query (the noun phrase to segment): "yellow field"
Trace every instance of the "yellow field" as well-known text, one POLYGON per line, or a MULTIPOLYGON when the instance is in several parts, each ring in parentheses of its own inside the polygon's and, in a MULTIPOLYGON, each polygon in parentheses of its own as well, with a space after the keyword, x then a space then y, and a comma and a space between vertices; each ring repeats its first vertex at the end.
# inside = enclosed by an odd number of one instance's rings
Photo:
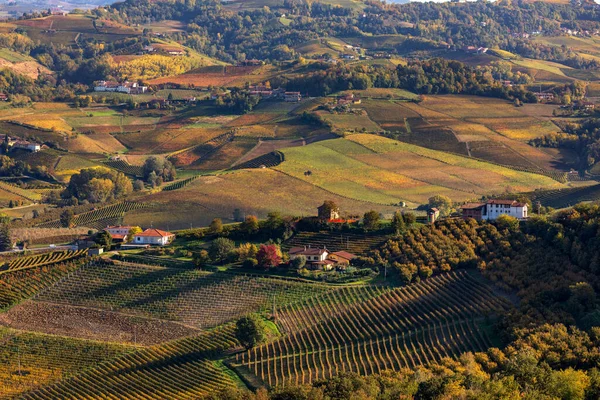
POLYGON ((141 199, 157 205, 151 209, 131 211, 125 214, 124 223, 149 226, 151 222, 156 226, 171 229, 190 228, 190 220, 197 226, 207 226, 214 217, 219 217, 228 222, 232 222, 233 212, 237 207, 247 214, 251 214, 263 219, 269 211, 279 211, 285 214, 303 216, 316 215, 316 208, 327 199, 335 201, 340 207, 343 214, 361 214, 370 209, 390 214, 395 208, 342 197, 280 172, 269 169, 255 169, 251 170, 242 170, 216 176, 200 177, 184 188, 176 191, 156 193, 141 199))

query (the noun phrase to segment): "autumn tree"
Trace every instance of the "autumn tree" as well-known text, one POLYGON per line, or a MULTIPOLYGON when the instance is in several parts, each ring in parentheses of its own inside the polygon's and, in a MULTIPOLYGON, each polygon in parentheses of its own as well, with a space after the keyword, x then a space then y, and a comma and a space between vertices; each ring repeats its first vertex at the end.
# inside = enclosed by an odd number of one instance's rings
POLYGON ((270 244, 266 245, 262 244, 260 247, 256 255, 256 258, 260 267, 267 269, 275 267, 281 264, 282 259, 280 255, 278 250, 278 246, 274 244, 270 244))
POLYGON ((248 215, 242 223, 240 223, 240 230, 246 234, 251 235, 257 232, 259 228, 259 222, 257 217, 253 215, 248 215))
POLYGON ((127 236, 127 241, 128 243, 133 241, 135 235, 141 233, 142 231, 142 229, 138 226, 132 226, 129 230, 127 236))
POLYGON ((223 232, 223 227, 222 220, 219 218, 214 218, 211 222, 210 226, 209 227, 209 232, 213 234, 219 234, 223 232))

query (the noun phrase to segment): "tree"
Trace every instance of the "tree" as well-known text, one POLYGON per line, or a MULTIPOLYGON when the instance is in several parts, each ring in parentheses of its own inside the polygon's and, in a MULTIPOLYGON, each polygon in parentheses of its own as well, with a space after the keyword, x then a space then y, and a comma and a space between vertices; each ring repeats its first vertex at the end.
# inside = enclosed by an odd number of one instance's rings
POLYGON ((264 222, 264 228, 268 230, 271 235, 275 234, 278 231, 284 226, 283 216, 278 212, 270 212, 267 214, 267 218, 264 222))
POLYGON ((98 232, 95 236, 94 241, 99 245, 104 248, 110 248, 112 245, 112 237, 109 232, 103 230, 103 231, 98 232))
POLYGON ((128 243, 133 241, 135 235, 138 234, 142 232, 142 229, 138 226, 132 226, 128 232, 127 237, 127 241, 128 243))
POLYGON ((63 199, 73 198, 80 201, 87 200, 93 203, 116 199, 124 197, 132 192, 133 188, 131 182, 123 173, 105 168, 89 168, 82 170, 78 173, 71 176, 68 187, 61 193, 63 199))
POLYGON ((416 222, 416 217, 414 213, 410 212, 407 212, 402 214, 405 224, 409 227, 416 222))
POLYGON ((164 158, 153 156, 147 158, 142 168, 144 178, 148 183, 150 178, 153 171, 156 175, 156 177, 160 177, 164 181, 173 181, 176 177, 176 171, 172 163, 168 160, 164 158))
POLYGON ((249 315, 239 319, 236 323, 236 326, 234 332, 235 336, 242 346, 248 349, 252 348, 266 340, 266 325, 260 317, 255 315, 249 315))
POLYGON ((396 211, 393 216, 392 219, 392 223, 391 221, 392 228, 396 235, 397 235, 404 231, 406 227, 405 224, 404 219, 402 215, 399 211, 396 211))
POLYGON ((258 265, 266 269, 278 266, 282 260, 281 256, 279 255, 278 246, 273 244, 266 245, 262 244, 259 249, 256 256, 258 263, 258 265))
POLYGON ((306 258, 304 255, 300 255, 290 260, 290 264, 292 268, 297 269, 297 270, 303 268, 306 264, 306 258))
POLYGON ((217 238, 211 242, 208 252, 211 259, 214 261, 223 263, 235 249, 235 244, 232 240, 225 238, 217 238))
POLYGON ((430 208, 437 208, 440 212, 440 216, 446 216, 452 213, 453 209, 453 204, 452 200, 448 197, 443 195, 437 195, 429 198, 428 203, 430 208))
POLYGON ((372 210, 367 212, 366 212, 363 217, 363 225, 365 230, 375 230, 379 228, 380 217, 378 212, 372 210))
POLYGON ((62 227, 70 228, 73 227, 74 223, 73 224, 74 216, 74 212, 70 209, 65 209, 60 215, 60 222, 62 227))
POLYGON ((0 226, 0 251, 6 251, 10 250, 13 246, 9 225, 6 223, 1 223, 0 226))
POLYGON ((210 257, 208 251, 204 250, 199 251, 201 252, 195 253, 194 252, 193 258, 193 262, 196 267, 201 268, 205 267, 209 262, 210 264, 210 257))
POLYGON ((223 227, 222 220, 219 218, 214 218, 211 222, 209 229, 210 233, 214 234, 218 234, 222 232, 223 231, 223 227))
POLYGON ((245 233, 249 235, 253 234, 257 232, 259 228, 259 222, 257 217, 253 215, 248 215, 245 219, 240 225, 240 230, 245 233))
POLYGON ((136 191, 140 191, 144 190, 145 186, 143 181, 139 179, 138 179, 134 181, 133 186, 133 190, 136 191))
POLYGON ((237 250, 238 254, 238 260, 243 262, 244 261, 249 258, 255 258, 257 253, 258 253, 258 247, 254 244, 250 243, 246 243, 244 244, 240 244, 240 245, 237 250))
POLYGON ((495 222, 499 229, 508 229, 514 231, 518 230, 519 228, 519 221, 517 218, 510 216, 506 214, 499 215, 495 222))
POLYGON ((590 380, 585 371, 578 371, 570 368, 560 371, 553 371, 550 377, 549 388, 549 392, 558 398, 566 400, 581 400, 585 399, 586 390, 590 384, 590 380))

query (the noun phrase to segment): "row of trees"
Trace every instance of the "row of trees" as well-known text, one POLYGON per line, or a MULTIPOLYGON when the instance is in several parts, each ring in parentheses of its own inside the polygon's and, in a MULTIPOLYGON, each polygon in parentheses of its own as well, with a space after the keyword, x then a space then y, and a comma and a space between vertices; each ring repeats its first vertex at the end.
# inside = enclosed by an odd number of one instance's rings
POLYGON ((287 261, 287 257, 282 252, 279 245, 272 243, 262 244, 258 246, 252 243, 243 243, 236 247, 235 241, 222 237, 212 240, 207 250, 201 250, 193 255, 193 260, 195 265, 200 268, 204 267, 210 264, 223 264, 227 262, 241 262, 245 268, 260 268, 267 269, 279 266, 283 261, 287 261))

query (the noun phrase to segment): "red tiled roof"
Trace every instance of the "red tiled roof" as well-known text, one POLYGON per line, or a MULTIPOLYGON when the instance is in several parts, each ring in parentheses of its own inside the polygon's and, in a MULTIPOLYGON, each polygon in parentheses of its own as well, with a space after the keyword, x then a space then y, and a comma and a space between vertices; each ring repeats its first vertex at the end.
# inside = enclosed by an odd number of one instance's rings
POLYGON ((498 199, 491 199, 493 200, 488 200, 487 204, 509 205, 511 206, 518 207, 522 207, 527 203, 517 202, 516 200, 498 199))
POLYGON ((328 251, 325 249, 314 248, 306 247, 293 247, 287 252, 291 255, 320 255, 328 251))
POLYGON ((484 203, 466 203, 459 208, 464 209, 477 209, 482 207, 486 204, 484 203))
POLYGON ((153 228, 150 228, 140 233, 135 235, 135 236, 146 237, 164 237, 175 236, 172 233, 153 228))
POLYGON ((123 240, 125 239, 127 235, 119 234, 111 234, 109 235, 113 238, 111 239, 119 239, 123 240))
POLYGON ((343 258, 347 260, 351 260, 357 257, 357 256, 351 253, 344 251, 338 251, 331 254, 334 255, 338 257, 343 258))

